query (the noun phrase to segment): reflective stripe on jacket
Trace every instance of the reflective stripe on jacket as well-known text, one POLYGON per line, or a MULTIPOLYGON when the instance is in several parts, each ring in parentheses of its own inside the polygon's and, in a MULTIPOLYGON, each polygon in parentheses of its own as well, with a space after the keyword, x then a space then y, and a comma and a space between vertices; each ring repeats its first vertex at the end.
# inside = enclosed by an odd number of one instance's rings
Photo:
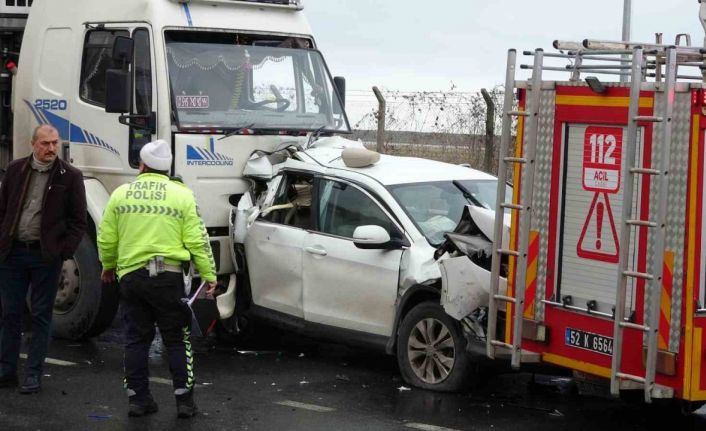
POLYGON ((192 260, 204 281, 215 281, 215 264, 205 226, 199 214, 196 202, 191 190, 179 182, 171 181, 167 176, 153 173, 144 173, 139 175, 135 181, 121 186, 113 192, 104 212, 97 239, 100 257, 104 269, 116 269, 118 278, 141 267, 153 256, 164 256, 167 263, 172 265, 192 260))

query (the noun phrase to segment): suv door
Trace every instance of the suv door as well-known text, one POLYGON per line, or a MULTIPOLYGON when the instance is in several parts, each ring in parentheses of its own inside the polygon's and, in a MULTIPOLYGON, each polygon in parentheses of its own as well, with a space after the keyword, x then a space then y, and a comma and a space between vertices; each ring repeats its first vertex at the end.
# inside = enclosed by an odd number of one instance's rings
POLYGON ((311 195, 313 180, 310 174, 285 173, 281 180, 274 179, 280 184, 271 204, 253 224, 249 230, 244 244, 245 248, 253 302, 258 306, 288 314, 300 318, 304 317, 302 294, 302 250, 307 230, 311 225, 311 195))
POLYGON ((317 188, 316 217, 317 229, 309 233, 304 240, 303 266, 304 312, 307 321, 379 335, 390 336, 392 332, 402 250, 359 249, 354 245, 353 234, 357 227, 367 225, 378 225, 387 230, 391 238, 402 237, 402 231, 373 196, 360 187, 351 183, 332 179, 320 179, 317 188))

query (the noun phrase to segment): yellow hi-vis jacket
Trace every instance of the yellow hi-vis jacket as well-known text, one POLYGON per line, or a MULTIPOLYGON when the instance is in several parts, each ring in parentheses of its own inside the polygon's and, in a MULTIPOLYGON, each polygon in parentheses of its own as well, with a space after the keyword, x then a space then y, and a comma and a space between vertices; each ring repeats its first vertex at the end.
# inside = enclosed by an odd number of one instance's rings
POLYGON ((104 269, 115 269, 119 278, 146 265, 149 259, 155 256, 164 256, 166 264, 178 265, 182 262, 193 261, 202 279, 206 281, 216 281, 215 265, 206 228, 199 214, 193 193, 185 185, 171 180, 165 175, 150 173, 142 173, 131 183, 122 185, 113 192, 104 212, 97 239, 100 258, 104 269))

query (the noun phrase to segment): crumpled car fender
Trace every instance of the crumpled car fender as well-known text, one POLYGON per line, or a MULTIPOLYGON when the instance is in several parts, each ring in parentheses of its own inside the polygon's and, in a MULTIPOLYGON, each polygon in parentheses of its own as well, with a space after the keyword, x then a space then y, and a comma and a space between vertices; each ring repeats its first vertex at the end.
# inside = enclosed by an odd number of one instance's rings
MULTIPOLYGON (((447 314, 459 321, 481 306, 487 306, 489 301, 489 292, 491 281, 491 273, 473 262, 466 255, 440 260, 439 265, 441 271, 442 287, 441 304, 447 314)), ((506 292, 506 279, 500 277, 499 292, 503 296, 506 292)))

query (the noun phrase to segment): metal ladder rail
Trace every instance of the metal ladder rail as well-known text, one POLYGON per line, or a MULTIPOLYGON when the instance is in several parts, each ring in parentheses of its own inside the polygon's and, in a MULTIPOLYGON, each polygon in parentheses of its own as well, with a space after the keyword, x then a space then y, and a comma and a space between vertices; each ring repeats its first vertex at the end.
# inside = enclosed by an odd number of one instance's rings
POLYGON ((501 139, 500 144, 498 178, 497 182, 495 218, 493 242, 493 253, 491 265, 491 282, 489 298, 489 311, 486 344, 486 353, 489 358, 495 359, 498 304, 500 300, 498 293, 499 288, 501 260, 503 256, 517 253, 510 250, 503 250, 504 212, 507 203, 505 201, 507 174, 506 174, 508 159, 517 159, 516 163, 522 163, 524 159, 507 157, 508 150, 510 145, 513 117, 519 116, 520 112, 512 112, 513 108, 517 51, 512 49, 508 51, 505 84, 501 139))
POLYGON ((645 401, 649 403, 652 397, 652 391, 655 385, 657 356, 658 352, 657 339, 659 327, 662 287, 667 215, 669 172, 671 153, 672 122, 674 105, 674 100, 677 71, 677 56, 675 47, 670 47, 666 50, 663 103, 662 114, 664 118, 661 140, 661 152, 658 200, 657 227, 652 265, 652 270, 654 274, 654 278, 650 283, 651 294, 650 299, 650 310, 648 318, 646 371, 645 380, 645 401))
POLYGON ((625 379, 644 384, 646 402, 650 402, 656 367, 656 339, 658 328, 662 273, 668 179, 666 175, 669 164, 669 152, 668 143, 671 138, 671 117, 673 109, 673 96, 676 77, 676 50, 670 50, 665 84, 664 113, 667 119, 663 133, 662 159, 660 169, 632 167, 636 155, 638 122, 662 122, 664 118, 644 116, 639 116, 639 101, 644 65, 643 51, 639 47, 634 50, 628 123, 627 144, 623 148, 624 157, 622 169, 624 178, 622 223, 620 256, 618 268, 618 279, 616 291, 616 303, 614 327, 614 348, 611 371, 611 393, 617 396, 620 391, 620 380, 625 379), (657 222, 631 219, 635 175, 660 175, 659 192, 659 213, 657 222), (655 247, 658 251, 653 258, 652 266, 653 274, 628 270, 629 246, 633 226, 637 227, 660 228, 657 233, 655 247), (636 329, 647 333, 648 345, 646 372, 645 377, 621 373, 621 367, 624 328, 636 329), (643 325, 625 322, 625 309, 628 277, 643 279, 650 282, 649 287, 656 291, 651 296, 652 302, 647 324, 643 325))
POLYGON ((627 138, 623 143, 623 157, 621 170, 623 179, 623 197, 621 223, 621 233, 619 243, 619 260, 617 274, 616 299, 614 317, 613 344, 613 350, 611 370, 611 394, 617 396, 620 392, 620 365, 622 357, 623 334, 625 313, 627 282, 627 269, 629 254, 629 246, 632 226, 626 222, 631 219, 632 209, 634 173, 632 166, 635 158, 638 128, 636 118, 639 113, 639 100, 642 81, 643 63, 643 51, 641 47, 636 47, 632 54, 632 62, 630 100, 628 111, 628 121, 627 138))
MULTIPOLYGON (((510 115, 522 115, 531 117, 527 131, 527 146, 520 158, 502 156, 500 168, 503 173, 503 184, 498 186, 497 201, 498 214, 504 214, 505 207, 520 210, 520 242, 518 250, 502 250, 502 241, 503 217, 496 217, 495 232, 494 257, 493 262, 497 267, 490 268, 496 271, 491 274, 492 282, 490 299, 491 303, 489 321, 488 356, 494 359, 496 346, 512 349, 511 367, 518 369, 522 360, 522 350, 521 346, 526 283, 527 258, 529 245, 529 235, 534 184, 535 162, 541 94, 543 55, 543 49, 537 49, 534 54, 534 62, 531 89, 531 113, 508 111, 504 117, 503 128, 503 136, 506 140, 504 149, 501 141, 501 151, 508 151, 510 135, 510 115), (519 163, 523 165, 520 204, 513 204, 504 202, 505 163, 519 163), (513 303, 515 307, 512 343, 507 343, 495 340, 498 301, 513 303), (515 297, 498 295, 500 257, 504 254, 516 256, 515 297), (523 197, 530 203, 526 206, 521 203, 523 197), (505 136, 506 125, 508 129, 505 136), (495 247, 498 243, 501 247, 495 247)), ((513 59, 511 72, 509 61, 506 88, 514 88, 514 71, 515 57, 513 59)))

